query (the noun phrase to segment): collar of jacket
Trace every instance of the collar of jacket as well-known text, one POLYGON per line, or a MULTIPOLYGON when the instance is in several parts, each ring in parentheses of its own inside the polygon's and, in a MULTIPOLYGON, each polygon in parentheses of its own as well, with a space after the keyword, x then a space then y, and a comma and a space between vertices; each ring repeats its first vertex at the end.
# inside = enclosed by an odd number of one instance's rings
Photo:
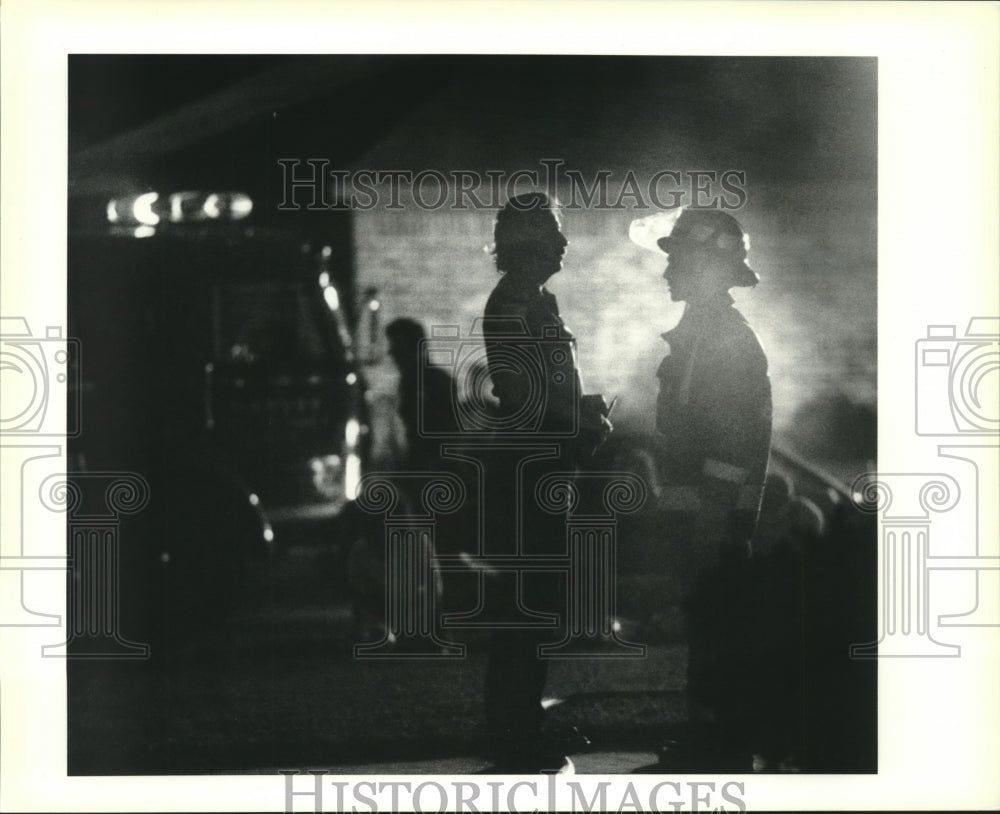
POLYGON ((511 301, 525 303, 538 299, 544 300, 548 306, 554 313, 558 313, 555 296, 543 285, 539 285, 519 275, 508 273, 504 274, 497 286, 502 295, 511 301))
POLYGON ((721 314, 727 312, 736 302, 728 292, 723 292, 720 296, 692 303, 686 303, 684 312, 678 324, 672 329, 662 333, 661 338, 667 342, 697 331, 706 320, 714 321, 721 314))

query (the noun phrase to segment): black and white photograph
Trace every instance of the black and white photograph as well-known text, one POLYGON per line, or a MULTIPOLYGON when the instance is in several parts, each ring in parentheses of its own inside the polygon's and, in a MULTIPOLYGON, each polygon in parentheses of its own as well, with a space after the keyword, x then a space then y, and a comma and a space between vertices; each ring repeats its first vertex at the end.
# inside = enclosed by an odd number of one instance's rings
MULTIPOLYGON (((4 275, 3 350, 4 638, 22 656, 4 679, 5 754, 39 754, 28 708, 7 712, 37 668, 57 746, 49 770, 72 784, 91 781, 127 809, 137 788, 187 789, 186 805, 213 810, 255 788, 272 810, 751 810, 762 805, 826 808, 803 781, 855 808, 896 799, 879 785, 916 766, 899 760, 899 726, 930 729, 981 754, 936 763, 973 772, 997 746, 987 730, 942 729, 949 695, 983 701, 961 720, 997 721, 995 645, 1000 618, 996 508, 999 342, 996 274, 941 268, 935 257, 996 261, 996 173, 977 176, 971 154, 996 168, 994 111, 908 170, 893 148, 915 136, 898 119, 905 59, 889 46, 752 48, 712 41, 720 15, 684 18, 680 4, 628 4, 627 26, 701 26, 700 47, 600 47, 569 4, 554 3, 536 22, 549 34, 558 8, 591 46, 522 46, 501 40, 398 43, 411 16, 399 13, 383 45, 365 14, 343 28, 367 33, 351 47, 317 45, 329 14, 301 41, 264 33, 235 45, 216 3, 188 44, 169 46, 183 15, 166 14, 163 33, 109 47, 106 31, 75 42, 67 22, 24 27, 52 33, 48 100, 3 65, 4 101, 52 106, 59 121, 45 205, 12 149, 30 150, 30 130, 5 130, 3 211, 31 225, 9 256, 47 258, 54 268, 4 275), (940 690, 940 709, 900 700, 913 670, 940 690), (201 800, 189 780, 227 781, 201 800)), ((939 119, 980 97, 950 100, 928 85, 939 119)), ((938 69, 943 87, 968 64, 953 54, 938 69)), ((16 57, 31 65, 40 40, 23 37, 16 57)), ((981 776, 968 793, 995 800, 998 788, 981 776)), ((970 4, 956 4, 955 26, 976 17, 970 4)), ((181 805, 145 793, 143 808, 181 805)), ((983 63, 996 85, 996 45, 983 63)), ((997 6, 979 16, 997 29, 997 6)))
POLYGON ((69 65, 68 333, 79 341, 82 432, 67 447, 83 499, 104 500, 106 472, 130 472, 149 505, 123 519, 118 534, 117 620, 87 619, 91 576, 74 572, 69 608, 81 610, 68 649, 122 657, 68 661, 69 772, 91 774, 272 771, 293 766, 414 774, 454 763, 476 771, 626 770, 876 772, 876 663, 850 658, 849 647, 876 641, 875 525, 851 503, 853 481, 876 468, 876 70, 875 59, 513 56, 293 56, 71 55, 69 65))

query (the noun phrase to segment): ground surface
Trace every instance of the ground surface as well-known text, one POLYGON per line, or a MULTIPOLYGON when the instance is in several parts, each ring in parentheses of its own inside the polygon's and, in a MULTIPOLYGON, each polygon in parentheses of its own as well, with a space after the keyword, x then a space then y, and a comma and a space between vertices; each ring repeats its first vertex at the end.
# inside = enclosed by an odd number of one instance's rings
MULTIPOLYGON (((82 774, 157 774, 275 772, 279 769, 321 768, 340 773, 422 772, 476 772, 488 767, 483 758, 482 691, 486 659, 484 635, 465 635, 466 657, 457 660, 428 658, 359 660, 352 653, 357 635, 348 604, 288 589, 257 608, 245 606, 232 621, 208 629, 202 641, 166 665, 158 661, 77 661, 70 663, 70 772, 82 774)), ((682 694, 686 659, 683 644, 650 645, 644 658, 553 660, 548 685, 550 723, 559 729, 577 726, 593 739, 595 752, 576 758, 578 771, 609 771, 649 762, 656 743, 683 718, 682 694)))

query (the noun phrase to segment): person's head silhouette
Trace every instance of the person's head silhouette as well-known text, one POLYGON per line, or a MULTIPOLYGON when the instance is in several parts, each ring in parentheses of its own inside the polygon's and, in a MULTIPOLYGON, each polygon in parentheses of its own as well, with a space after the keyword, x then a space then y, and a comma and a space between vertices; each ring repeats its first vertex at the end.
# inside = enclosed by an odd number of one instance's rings
POLYGON ((405 377, 416 376, 419 357, 420 342, 426 338, 426 331, 420 323, 410 318, 398 318, 386 325, 385 332, 388 342, 388 352, 399 370, 400 374, 405 377))
POLYGON ((561 230, 557 207, 544 192, 532 192, 513 197, 509 200, 497 215, 494 230, 494 253, 498 270, 524 279, 539 286, 560 269, 568 242, 561 230))

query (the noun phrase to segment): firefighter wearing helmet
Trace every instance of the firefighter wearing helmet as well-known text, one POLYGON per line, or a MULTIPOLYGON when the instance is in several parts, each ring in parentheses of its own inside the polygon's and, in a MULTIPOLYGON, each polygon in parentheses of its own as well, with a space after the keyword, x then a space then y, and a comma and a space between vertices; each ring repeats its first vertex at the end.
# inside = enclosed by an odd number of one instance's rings
POLYGON ((682 209, 633 222, 630 235, 636 243, 668 255, 664 274, 672 300, 686 305, 678 325, 662 335, 668 350, 657 372, 660 385, 656 413, 658 467, 662 485, 660 505, 670 519, 671 543, 682 547, 688 572, 684 599, 689 657, 687 695, 694 747, 708 770, 748 770, 754 747, 753 665, 749 572, 751 544, 763 492, 771 439, 772 404, 767 358, 756 334, 734 305, 729 289, 756 285, 759 278, 747 263, 748 237, 736 219, 722 211, 682 209))

